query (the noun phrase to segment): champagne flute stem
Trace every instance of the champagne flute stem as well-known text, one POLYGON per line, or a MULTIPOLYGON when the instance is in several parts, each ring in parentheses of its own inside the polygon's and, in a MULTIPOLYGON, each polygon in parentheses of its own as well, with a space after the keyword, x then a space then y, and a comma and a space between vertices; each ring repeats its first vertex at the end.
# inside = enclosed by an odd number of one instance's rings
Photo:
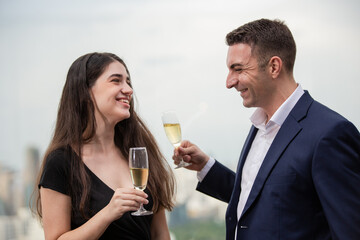
POLYGON ((142 202, 140 205, 139 211, 144 212, 142 211, 146 211, 146 209, 144 209, 143 204, 142 202))
POLYGON ((189 166, 193 163, 188 163, 183 160, 183 158, 181 158, 180 163, 176 165, 175 169, 181 168, 184 167, 189 166))

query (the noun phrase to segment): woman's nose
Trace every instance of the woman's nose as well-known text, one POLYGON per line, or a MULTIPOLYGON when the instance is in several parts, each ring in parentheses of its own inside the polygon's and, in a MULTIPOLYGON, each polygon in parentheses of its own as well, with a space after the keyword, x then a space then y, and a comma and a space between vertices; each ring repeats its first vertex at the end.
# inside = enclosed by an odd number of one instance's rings
POLYGON ((133 94, 133 90, 129 84, 126 84, 126 85, 122 90, 123 93, 128 95, 132 95, 133 94))

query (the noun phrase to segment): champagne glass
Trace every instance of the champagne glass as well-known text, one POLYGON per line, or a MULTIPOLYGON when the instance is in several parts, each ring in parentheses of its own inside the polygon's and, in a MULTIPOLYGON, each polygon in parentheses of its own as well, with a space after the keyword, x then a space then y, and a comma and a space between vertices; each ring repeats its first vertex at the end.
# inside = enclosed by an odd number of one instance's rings
MULTIPOLYGON (((129 155, 129 165, 132 181, 135 189, 137 189, 143 191, 146 187, 148 179, 148 157, 147 152, 145 147, 136 147, 134 148, 130 148, 129 155)), ((142 202, 140 206, 140 207, 136 212, 132 212, 131 215, 137 216, 141 216, 153 214, 153 212, 152 211, 148 211, 144 208, 142 202)))
MULTIPOLYGON (((179 121, 175 112, 173 111, 167 111, 162 113, 162 120, 165 132, 167 137, 172 144, 175 148, 179 147, 182 140, 181 129, 179 121)), ((180 162, 175 168, 175 169, 188 166, 192 164, 190 163, 186 163, 182 158, 180 162)))

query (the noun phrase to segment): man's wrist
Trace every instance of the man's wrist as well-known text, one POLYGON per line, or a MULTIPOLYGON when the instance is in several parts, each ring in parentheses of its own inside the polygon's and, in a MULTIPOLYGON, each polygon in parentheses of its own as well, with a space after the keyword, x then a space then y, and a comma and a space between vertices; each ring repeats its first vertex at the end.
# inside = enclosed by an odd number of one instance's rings
POLYGON ((211 168, 215 163, 215 159, 211 157, 209 157, 209 159, 202 169, 201 170, 197 172, 197 177, 200 183, 203 180, 211 168))

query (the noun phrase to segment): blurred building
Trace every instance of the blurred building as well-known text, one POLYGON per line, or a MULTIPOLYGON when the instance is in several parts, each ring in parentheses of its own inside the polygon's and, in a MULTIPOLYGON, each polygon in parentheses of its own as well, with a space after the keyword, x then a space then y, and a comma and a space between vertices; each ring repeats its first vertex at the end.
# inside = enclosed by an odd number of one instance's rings
POLYGON ((39 168, 40 158, 39 149, 30 146, 26 151, 25 158, 24 167, 20 173, 5 166, 0 164, 0 240, 39 240, 44 239, 43 232, 40 225, 37 221, 31 214, 29 207, 30 199, 32 195, 36 180, 39 168))
POLYGON ((0 164, 0 190, 1 188, 0 195, 0 215, 14 215, 15 213, 14 198, 14 189, 15 171, 12 170, 0 164))
POLYGON ((22 185, 23 189, 23 202, 19 204, 23 207, 25 206, 29 206, 30 201, 33 193, 39 169, 40 161, 40 154, 38 149, 34 147, 29 147, 26 151, 25 166, 23 170, 23 181, 22 185))
POLYGON ((179 224, 187 222, 190 219, 194 220, 199 219, 208 219, 221 221, 225 221, 225 215, 227 204, 197 191, 196 192, 196 188, 198 181, 196 176, 196 172, 183 169, 181 169, 174 171, 177 181, 177 189, 176 206, 173 211, 169 214, 170 220, 171 225, 179 224))
POLYGON ((1 188, 0 195, 0 239, 15 239, 16 231, 14 222, 14 218, 16 211, 14 203, 14 189, 15 171, 7 167, 0 163, 0 190, 1 188))

